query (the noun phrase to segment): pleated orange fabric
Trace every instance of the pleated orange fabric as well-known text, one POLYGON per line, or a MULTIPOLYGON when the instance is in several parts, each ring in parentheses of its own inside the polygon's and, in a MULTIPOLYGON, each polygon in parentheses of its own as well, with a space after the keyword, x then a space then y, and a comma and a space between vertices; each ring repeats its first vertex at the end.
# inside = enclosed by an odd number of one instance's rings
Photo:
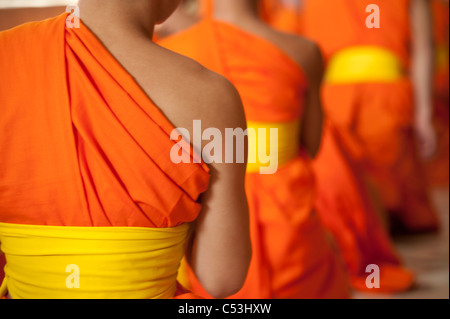
MULTIPOLYGON (((255 299, 288 298, 349 298, 349 283, 341 258, 333 249, 324 232, 314 209, 316 193, 315 179, 310 160, 299 151, 299 155, 272 175, 247 174, 246 188, 250 209, 250 219, 253 256, 246 282, 242 290, 232 298, 255 299)), ((307 89, 307 81, 299 65, 270 42, 242 30, 230 24, 206 19, 194 27, 161 41, 161 45, 199 61, 206 67, 227 77, 237 88, 242 98, 248 121, 263 122, 287 122, 302 118, 304 95, 307 89)), ((209 297, 195 279, 191 271, 191 282, 193 290, 203 296, 209 297)))
POLYGON ((432 4, 433 10, 434 32, 436 53, 436 58, 434 102, 435 108, 434 120, 435 126, 438 136, 438 147, 437 152, 431 161, 426 162, 426 170, 429 182, 432 186, 443 187, 448 187, 449 183, 449 113, 449 35, 449 5, 440 0, 433 0, 432 4))
POLYGON ((168 228, 195 221, 201 209, 197 199, 209 186, 209 168, 203 164, 173 164, 169 154, 176 142, 169 139, 174 127, 128 73, 91 32, 82 23, 79 29, 66 27, 65 14, 48 20, 26 24, 0 34, 0 103, 2 107, 0 145, 2 155, 0 159, 0 222, 16 224, 91 227, 133 227, 168 228))
MULTIPOLYGON (((335 126, 342 138, 346 149, 358 165, 364 169, 379 192, 385 205, 392 214, 392 220, 399 220, 402 227, 408 231, 416 232, 437 230, 439 226, 437 214, 431 203, 426 183, 426 178, 416 148, 413 126, 414 107, 411 81, 406 76, 394 82, 369 81, 362 83, 355 82, 342 84, 330 83, 324 84, 323 99, 326 115, 335 126)), ((381 12, 380 17, 381 28, 373 29, 366 27, 366 21, 369 15, 365 10, 372 2, 368 0, 344 0, 340 1, 308 0, 305 4, 303 15, 303 28, 305 35, 318 43, 323 51, 327 62, 342 50, 353 47, 364 46, 383 48, 396 55, 405 71, 409 69, 411 40, 409 14, 410 0, 389 1, 381 0, 377 2, 381 12)))

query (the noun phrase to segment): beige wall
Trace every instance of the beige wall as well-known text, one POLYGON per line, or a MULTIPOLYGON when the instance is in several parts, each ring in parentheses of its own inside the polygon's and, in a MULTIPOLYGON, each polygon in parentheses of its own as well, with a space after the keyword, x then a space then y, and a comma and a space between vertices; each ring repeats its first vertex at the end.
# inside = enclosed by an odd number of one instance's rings
POLYGON ((62 14, 66 11, 66 6, 62 6, 58 7, 36 8, 7 9, 0 9, 0 31, 6 30, 27 22, 43 20, 52 17, 62 14))
POLYGON ((0 8, 11 8, 34 7, 49 7, 62 6, 66 6, 70 4, 75 4, 79 1, 77 0, 0 0, 0 8))

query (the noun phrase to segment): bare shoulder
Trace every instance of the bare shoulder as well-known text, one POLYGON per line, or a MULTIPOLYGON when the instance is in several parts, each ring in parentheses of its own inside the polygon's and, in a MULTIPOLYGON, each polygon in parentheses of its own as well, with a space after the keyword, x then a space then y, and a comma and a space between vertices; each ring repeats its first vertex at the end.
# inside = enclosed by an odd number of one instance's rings
POLYGON ((306 74, 310 82, 317 82, 322 78, 324 67, 323 55, 318 45, 314 42, 304 37, 278 31, 266 25, 263 26, 259 25, 259 30, 260 34, 270 41, 299 64, 306 74))
POLYGON ((204 120, 218 128, 227 128, 244 127, 246 124, 243 106, 239 93, 233 84, 224 77, 201 66, 200 66, 197 72, 193 72, 191 97, 194 102, 192 109, 196 111, 199 116, 202 115, 204 120))
POLYGON ((303 69, 310 81, 314 83, 320 82, 323 76, 324 68, 324 60, 322 52, 319 46, 314 42, 304 37, 283 33, 278 33, 283 44, 281 48, 285 50, 287 54, 291 56, 303 69))
POLYGON ((206 68, 199 63, 191 59, 168 50, 165 53, 166 62, 163 68, 164 70, 164 83, 160 84, 165 86, 165 91, 171 91, 170 97, 165 97, 167 103, 163 107, 168 113, 169 118, 176 122, 183 122, 195 120, 202 120, 203 127, 215 127, 221 129, 230 127, 243 127, 246 125, 244 112, 240 96, 235 87, 224 77, 206 68))

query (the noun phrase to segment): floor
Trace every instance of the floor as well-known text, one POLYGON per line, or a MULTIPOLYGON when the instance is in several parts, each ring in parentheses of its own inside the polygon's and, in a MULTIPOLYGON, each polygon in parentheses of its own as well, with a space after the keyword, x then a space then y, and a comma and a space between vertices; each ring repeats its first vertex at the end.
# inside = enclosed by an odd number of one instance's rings
POLYGON ((395 243, 407 266, 417 274, 417 286, 411 291, 394 295, 370 294, 356 294, 354 298, 361 299, 449 299, 449 189, 440 189, 434 191, 433 198, 439 210, 442 220, 443 229, 440 234, 410 237, 396 238, 395 243))

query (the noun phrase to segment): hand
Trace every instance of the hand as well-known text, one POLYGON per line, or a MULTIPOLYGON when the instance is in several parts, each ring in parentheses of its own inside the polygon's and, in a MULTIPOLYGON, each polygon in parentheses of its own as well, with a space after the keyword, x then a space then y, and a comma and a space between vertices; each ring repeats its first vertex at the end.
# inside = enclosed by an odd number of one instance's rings
POLYGON ((421 119, 419 118, 416 122, 415 127, 418 143, 419 150, 420 154, 423 159, 431 159, 435 154, 437 150, 437 134, 435 129, 431 120, 425 119, 421 119))

